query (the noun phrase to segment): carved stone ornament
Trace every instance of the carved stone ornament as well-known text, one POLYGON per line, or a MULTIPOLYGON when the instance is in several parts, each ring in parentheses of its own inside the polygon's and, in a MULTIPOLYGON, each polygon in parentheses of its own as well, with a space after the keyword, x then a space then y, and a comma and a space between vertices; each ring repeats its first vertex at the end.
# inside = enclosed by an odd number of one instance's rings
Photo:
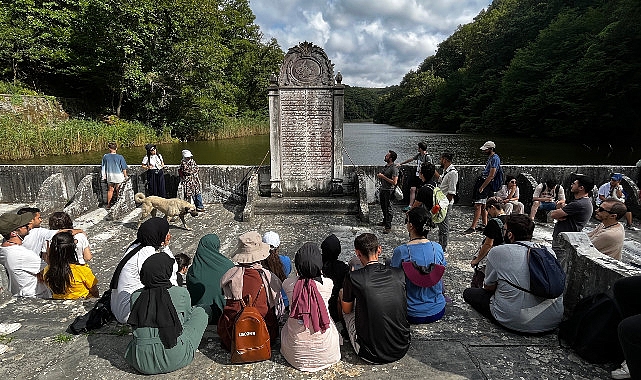
POLYGON ((323 49, 309 42, 305 41, 296 46, 290 48, 284 59, 280 72, 278 84, 281 86, 334 86, 333 65, 327 56, 323 49))

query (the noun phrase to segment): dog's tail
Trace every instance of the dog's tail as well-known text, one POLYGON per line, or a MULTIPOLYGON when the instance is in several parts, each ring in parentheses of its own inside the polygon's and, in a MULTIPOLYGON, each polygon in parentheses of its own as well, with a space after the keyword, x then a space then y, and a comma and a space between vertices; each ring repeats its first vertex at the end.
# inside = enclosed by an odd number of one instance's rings
POLYGON ((145 195, 142 193, 136 193, 135 196, 135 202, 138 204, 143 202, 145 198, 145 195))

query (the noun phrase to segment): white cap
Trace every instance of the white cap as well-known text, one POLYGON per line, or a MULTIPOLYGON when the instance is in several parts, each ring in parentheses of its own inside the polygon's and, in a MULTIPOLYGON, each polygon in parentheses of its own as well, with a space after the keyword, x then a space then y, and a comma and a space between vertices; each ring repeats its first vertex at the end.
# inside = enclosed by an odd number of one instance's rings
POLYGON ((182 150, 182 155, 184 158, 188 158, 193 156, 190 150, 182 150))
POLYGON ((496 147, 495 143, 492 141, 488 141, 484 143, 483 146, 481 146, 480 150, 487 150, 492 148, 492 149, 496 147))
POLYGON ((262 240, 265 244, 266 243, 275 248, 279 247, 280 243, 280 239, 278 234, 277 233, 272 231, 269 231, 264 234, 262 240))

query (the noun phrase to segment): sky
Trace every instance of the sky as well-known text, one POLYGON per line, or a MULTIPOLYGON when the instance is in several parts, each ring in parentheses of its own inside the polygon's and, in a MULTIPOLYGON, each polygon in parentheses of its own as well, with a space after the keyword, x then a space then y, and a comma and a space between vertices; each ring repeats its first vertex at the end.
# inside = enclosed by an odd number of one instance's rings
POLYGON ((343 84, 362 87, 383 87, 400 84, 402 77, 411 70, 416 70, 425 59, 435 53, 439 43, 451 35, 458 26, 471 22, 476 15, 490 4, 492 0, 249 0, 251 9, 256 17, 255 23, 260 27, 265 39, 276 38, 283 52, 305 40, 323 48, 334 67, 334 74, 340 71, 343 77, 343 84))

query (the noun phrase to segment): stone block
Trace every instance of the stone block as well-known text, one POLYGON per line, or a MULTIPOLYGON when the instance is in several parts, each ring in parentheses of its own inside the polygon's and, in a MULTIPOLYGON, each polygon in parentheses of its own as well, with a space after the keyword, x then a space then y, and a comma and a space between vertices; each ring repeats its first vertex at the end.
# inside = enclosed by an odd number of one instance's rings
POLYGON ((135 194, 132 180, 128 179, 121 185, 119 197, 111 207, 105 219, 108 220, 118 220, 130 213, 130 212, 136 208, 136 204, 134 198, 135 194))
POLYGON ((96 209, 99 204, 100 200, 99 200, 93 185, 94 181, 99 177, 90 173, 84 177, 77 186, 76 191, 69 204, 65 207, 63 211, 69 214, 73 219, 89 211, 96 209))
POLYGON ((67 192, 64 175, 61 173, 54 173, 47 178, 42 184, 38 193, 36 200, 36 204, 43 215, 62 210, 67 204, 69 200, 69 196, 67 192))

